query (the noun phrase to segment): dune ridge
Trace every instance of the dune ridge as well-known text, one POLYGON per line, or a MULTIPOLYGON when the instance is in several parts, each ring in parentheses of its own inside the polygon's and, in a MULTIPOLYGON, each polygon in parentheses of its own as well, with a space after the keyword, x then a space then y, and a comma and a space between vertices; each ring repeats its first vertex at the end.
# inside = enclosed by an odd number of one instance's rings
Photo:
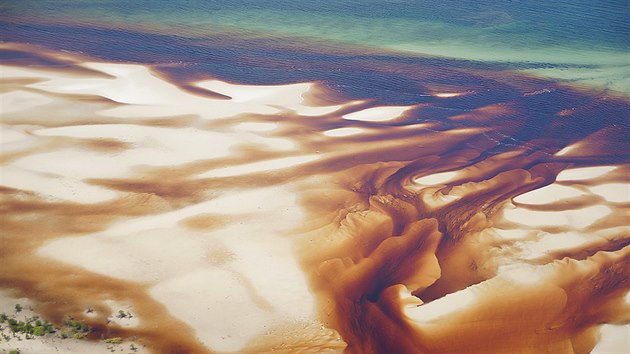
POLYGON ((208 78, 197 83, 207 94, 188 92, 157 69, 137 64, 103 63, 84 58, 5 43, 1 47, 66 60, 65 67, 3 65, 1 174, 3 246, 0 285, 15 297, 29 297, 36 311, 58 323, 69 313, 93 326, 92 341, 104 336, 136 337, 152 352, 342 352, 495 353, 512 352, 597 353, 601 328, 607 331, 606 343, 627 344, 618 328, 628 325, 629 197, 628 170, 630 131, 623 121, 627 103, 558 87, 543 97, 525 94, 540 89, 538 80, 522 82, 495 103, 465 86, 451 89, 466 95, 442 94, 410 106, 391 106, 375 100, 313 100, 335 94, 316 81, 282 85, 241 85, 208 78), (114 303, 132 310, 138 322, 131 326, 107 323, 114 303), (454 112, 443 119, 420 120, 438 108, 454 112), (533 132, 525 128, 533 124, 544 124, 533 132), (84 314, 88 304, 97 315, 84 314))

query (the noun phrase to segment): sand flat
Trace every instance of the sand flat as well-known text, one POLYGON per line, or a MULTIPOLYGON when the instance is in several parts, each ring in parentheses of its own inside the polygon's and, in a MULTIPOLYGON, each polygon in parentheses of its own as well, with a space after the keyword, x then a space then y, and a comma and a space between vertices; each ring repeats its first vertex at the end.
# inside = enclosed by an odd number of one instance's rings
POLYGON ((406 111, 414 107, 415 106, 382 106, 380 107, 375 107, 367 108, 363 110, 343 115, 342 118, 348 120, 353 120, 371 122, 383 122, 393 120, 399 117, 406 111))
MULTIPOLYGON (((548 164, 555 157, 547 151, 528 151, 537 140, 500 142, 529 118, 515 108, 528 105, 531 95, 514 95, 516 104, 480 102, 473 115, 463 115, 455 102, 453 122, 400 126, 373 123, 394 121, 419 105, 363 107, 366 102, 336 100, 334 105, 316 105, 307 98, 320 88, 311 82, 277 85, 241 85, 214 80, 197 82, 198 87, 231 97, 218 99, 190 93, 146 65, 89 62, 80 65, 93 71, 55 71, 44 68, 11 68, 9 102, 18 107, 3 112, 3 143, 11 153, 2 163, 3 200, 10 230, 6 277, 19 272, 15 288, 32 286, 33 301, 47 303, 39 291, 52 295, 60 311, 98 325, 104 335, 113 329, 125 336, 144 338, 155 351, 173 352, 172 344, 191 352, 270 352, 276 350, 312 352, 353 350, 371 352, 399 351, 460 352, 471 347, 488 352, 519 348, 564 352, 580 339, 563 317, 579 317, 589 305, 610 324, 622 322, 612 310, 622 294, 624 260, 630 250, 625 244, 625 184, 613 172, 618 164, 575 168, 581 162, 548 164), (609 298, 583 284, 611 284, 609 298), (515 127, 493 123, 509 111, 515 127), (111 319, 119 307, 134 316, 111 319), (548 331, 548 323, 562 323, 555 331, 548 331), (86 302, 97 310, 84 314, 86 302), (366 333, 355 323, 370 324, 366 333)), ((445 106, 459 98, 449 93, 468 92, 462 88, 438 97, 445 106)), ((605 328, 613 343, 620 343, 618 328, 605 328)), ((584 319, 585 326, 594 331, 602 324, 584 319)), ((585 348, 597 342, 587 338, 585 348)))

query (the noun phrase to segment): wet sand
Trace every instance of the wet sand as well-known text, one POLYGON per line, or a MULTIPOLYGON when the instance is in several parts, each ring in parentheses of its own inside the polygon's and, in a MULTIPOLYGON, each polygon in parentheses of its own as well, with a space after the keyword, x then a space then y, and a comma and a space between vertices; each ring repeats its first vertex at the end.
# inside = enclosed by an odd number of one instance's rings
MULTIPOLYGON (((630 247, 628 220, 630 203, 628 102, 525 78, 500 95, 490 96, 473 85, 427 83, 424 101, 400 105, 343 95, 316 81, 276 85, 244 85, 208 77, 178 82, 168 70, 139 64, 104 62, 67 53, 5 43, 1 49, 26 52, 37 65, 9 62, 2 66, 2 145, 1 149, 2 237, 0 281, 5 299, 29 298, 34 311, 58 324, 68 314, 94 327, 88 341, 115 336, 135 338, 153 352, 286 352, 550 353, 625 352, 628 344, 630 247), (107 320, 121 308, 134 313, 134 323, 112 323, 107 320)), ((2 349, 29 344, 2 341, 2 349)))

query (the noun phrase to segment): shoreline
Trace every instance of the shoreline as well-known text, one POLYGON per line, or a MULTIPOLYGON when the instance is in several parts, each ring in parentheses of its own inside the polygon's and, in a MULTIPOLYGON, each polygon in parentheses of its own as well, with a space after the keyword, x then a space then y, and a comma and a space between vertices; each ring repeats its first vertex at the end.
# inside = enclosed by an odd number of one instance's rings
MULTIPOLYGON (((511 296, 503 305, 521 304, 535 312, 536 291, 544 289, 555 297, 561 287, 571 300, 570 314, 580 315, 579 307, 602 301, 595 293, 582 299, 570 286, 596 278, 605 264, 626 265, 627 247, 623 248, 623 211, 629 202, 616 194, 627 187, 627 157, 598 160, 602 148, 584 144, 561 155, 564 161, 556 162, 550 157, 593 136, 587 132, 560 130, 576 136, 554 142, 541 137, 499 145, 491 137, 516 133, 532 118, 520 108, 547 96, 514 89, 504 94, 518 103, 496 105, 487 94, 463 87, 429 87, 414 105, 382 104, 383 100, 357 101, 326 91, 311 81, 279 86, 240 85, 214 80, 195 83, 228 99, 192 94, 142 64, 94 63, 62 53, 71 66, 3 67, 3 80, 8 87, 2 96, 12 109, 3 112, 3 143, 2 176, 8 248, 3 250, 2 286, 19 288, 22 295, 32 292, 36 310, 54 322, 71 313, 104 332, 108 301, 115 300, 131 310, 138 321, 136 327, 112 325, 115 333, 142 339, 147 349, 237 352, 247 350, 329 350, 336 353, 361 344, 361 332, 348 324, 347 300, 358 309, 357 320, 384 326, 419 317, 410 327, 424 331, 422 320, 456 318, 468 321, 466 310, 495 320, 507 338, 514 334, 511 326, 501 327, 502 313, 484 309, 493 289, 520 289, 526 296, 511 296), (449 294, 463 294, 478 291, 468 308, 450 313, 421 314, 449 300, 449 294), (533 286, 519 276, 530 260, 546 270, 547 278, 533 286), (567 267, 555 264, 572 255, 585 270, 577 276, 567 277, 567 267), (418 121, 435 107, 456 112, 442 121, 418 121), (94 318, 83 315, 86 302, 102 310, 94 318), (373 296, 377 285, 380 301, 352 302, 358 297, 373 296), (449 249, 441 239, 465 240, 449 249), (542 152, 531 147, 538 141, 548 143, 542 152), (378 307, 389 309, 392 317, 379 315, 378 307), (385 278, 373 269, 392 271, 385 278), (502 124, 505 116, 516 121, 511 125, 502 124), (591 211, 600 206, 607 209, 600 215, 591 211), (571 238, 569 246, 557 240, 571 238), (64 303, 57 309, 49 303, 64 303)), ((420 347, 427 341, 413 330, 397 333, 386 328, 367 335, 366 348, 378 348, 379 334, 409 336, 420 347)), ((606 110, 586 101, 571 118, 580 122, 606 110)), ((557 332, 564 344, 573 340, 571 328, 557 332)), ((441 329, 466 329, 466 339, 475 333, 456 322, 441 329)), ((548 96, 580 95, 560 87, 548 96)), ((429 333, 438 345, 449 345, 438 332, 429 333)), ((607 123, 594 122, 593 132, 608 131, 607 123)), ((541 348, 557 339, 541 336, 536 343, 541 348)), ((609 289, 615 298, 624 295, 622 286, 609 289)), ((549 125, 552 137, 559 118, 556 114, 549 125)), ((558 113, 565 105, 555 102, 558 113)), ((585 345, 595 344, 589 335, 585 345)))
MULTIPOLYGON (((319 54, 341 53, 345 55, 404 58, 404 61, 413 60, 442 63, 467 69, 491 72, 498 71, 504 76, 524 77, 529 76, 532 80, 547 81, 553 86, 559 84, 587 94, 600 94, 614 97, 618 99, 629 100, 630 85, 627 77, 621 77, 620 73, 626 69, 625 52, 578 52, 580 59, 574 62, 560 60, 552 55, 545 60, 535 59, 548 56, 548 49, 540 49, 534 53, 528 53, 532 58, 524 58, 516 48, 512 55, 494 57, 483 51, 477 56, 467 56, 459 49, 455 50, 451 48, 421 50, 413 46, 403 44, 391 46, 371 46, 358 43, 331 40, 315 37, 293 37, 282 33, 264 35, 253 31, 252 32, 223 29, 212 35, 191 32, 189 38, 185 36, 180 38, 181 43, 172 46, 182 45, 199 46, 195 38, 204 38, 211 46, 215 46, 223 51, 237 51, 230 40, 238 42, 241 47, 250 47, 257 51, 266 49, 299 53, 303 51, 319 54), (605 64, 594 60, 603 57, 610 58, 619 58, 605 64), (317 44, 307 49, 300 43, 304 41, 317 44)), ((47 38, 41 35, 47 27, 61 31, 73 29, 67 24, 54 22, 50 23, 43 22, 30 24, 31 28, 41 24, 44 29, 30 33, 10 34, 14 36, 9 41, 19 42, 26 41, 33 45, 53 46, 54 50, 82 52, 92 57, 98 57, 104 61, 125 62, 167 67, 178 63, 182 64, 191 59, 172 53, 173 48, 168 45, 161 49, 163 53, 145 56, 138 60, 119 52, 110 52, 96 49, 78 41, 70 46, 66 43, 56 43, 56 38, 47 38)), ((155 44, 166 39, 165 34, 158 29, 141 27, 130 29, 103 24, 99 26, 92 24, 93 28, 79 25, 78 29, 94 36, 101 36, 111 32, 133 42, 129 45, 140 45, 133 37, 141 38, 155 44)), ((221 75, 217 78, 230 82, 250 82, 251 78, 239 77, 232 72, 221 75)), ((272 81, 257 84, 283 84, 300 82, 295 78, 289 78, 278 81, 274 78, 267 78, 272 81)), ((193 59, 187 64, 193 66, 199 64, 198 59, 193 59)), ((568 48, 559 48, 558 52, 573 53, 568 48)), ((199 50, 212 50, 202 45, 199 50)), ((208 70, 202 70, 207 76, 208 70)), ((285 74, 277 72, 281 76, 285 74)))

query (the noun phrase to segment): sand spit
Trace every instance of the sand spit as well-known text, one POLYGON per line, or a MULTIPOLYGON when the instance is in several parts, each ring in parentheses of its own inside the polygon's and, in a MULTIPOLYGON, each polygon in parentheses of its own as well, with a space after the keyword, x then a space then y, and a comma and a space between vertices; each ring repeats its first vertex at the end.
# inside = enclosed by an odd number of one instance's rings
POLYGON ((0 342, 2 350, 104 353, 111 349, 100 340, 119 337, 149 352, 301 353, 448 352, 503 353, 507 352, 606 353, 627 348, 629 259, 627 158, 581 142, 594 136, 611 141, 629 132, 605 126, 622 116, 599 101, 560 87, 544 95, 523 95, 541 89, 537 86, 504 94, 515 102, 476 101, 468 86, 435 95, 435 101, 399 106, 349 100, 334 106, 317 106, 307 99, 318 83, 309 82, 270 86, 240 85, 207 78, 195 84, 222 97, 192 94, 163 78, 157 70, 137 64, 99 63, 62 55, 75 63, 62 68, 3 66, 1 171, 0 178, 2 225, 1 311, 9 312, 17 300, 58 326, 69 315, 91 328, 83 340, 47 342, 48 338, 0 342), (422 104, 422 109, 437 107, 454 115, 428 123, 408 120, 422 104), (609 113, 592 132, 565 128, 609 113), (567 110, 562 100, 585 103, 570 120, 556 112, 567 110), (544 119, 522 108, 539 101, 548 97, 544 119), (533 120, 548 127, 522 133, 533 120), (557 153, 570 146, 579 146, 566 154, 557 153))
POLYGON ((385 106, 381 107, 374 107, 351 113, 346 114, 341 117, 344 119, 349 120, 353 120, 371 122, 378 122, 389 121, 395 119, 399 117, 406 111, 414 107, 412 106, 385 106))
MULTIPOLYGON (((165 194, 133 191, 157 171, 173 171, 190 182, 248 174, 256 178, 272 171, 289 168, 317 160, 318 156, 289 156, 299 151, 299 140, 267 134, 279 126, 247 116, 223 128, 208 126, 203 120, 234 119, 248 113, 260 115, 289 111, 307 115, 327 113, 340 108, 301 106, 302 96, 312 85, 306 84, 271 87, 241 86, 213 81, 202 82, 198 86, 233 96, 231 100, 213 100, 188 94, 154 75, 149 68, 137 65, 98 63, 80 63, 84 68, 103 73, 105 77, 17 67, 3 67, 3 81, 14 82, 27 78, 38 81, 3 94, 2 101, 11 108, 3 111, 3 153, 27 149, 38 143, 47 147, 12 159, 3 164, 0 182, 10 197, 25 193, 49 210, 68 203, 89 213, 90 208, 107 205, 110 221, 93 232, 68 232, 62 227, 59 235, 39 238, 24 250, 37 262, 58 262, 73 266, 80 283, 89 284, 96 275, 129 282, 167 309, 169 315, 191 326, 180 330, 192 333, 192 343, 186 345, 211 351, 236 352, 244 350, 254 339, 263 338, 266 346, 279 344, 283 339, 281 327, 299 334, 303 325, 325 342, 334 337, 334 332, 320 328, 314 314, 315 302, 292 251, 292 241, 287 232, 301 222, 304 213, 296 201, 295 185, 288 183, 268 188, 254 180, 246 185, 221 188, 199 185, 197 201, 177 208, 165 194), (54 125, 57 116, 64 117, 64 108, 49 109, 51 105, 65 103, 57 97, 84 97, 90 100, 69 99, 85 113, 83 118, 54 125), (198 125, 186 127, 152 126, 145 118, 169 119, 174 115, 195 115, 198 125), (148 206, 160 200, 158 209, 129 218, 128 210, 118 207, 122 200, 139 198, 138 203, 148 206), (285 157, 258 161, 246 154, 250 147, 285 157), (130 180, 130 190, 114 190, 95 181, 130 180), (91 149, 87 143, 116 141, 122 149, 91 149), (210 219, 221 220, 217 225, 191 229, 189 220, 201 224, 210 219), (43 116, 54 126, 42 126, 25 118, 43 116), (217 168, 189 168, 223 158, 217 168), (94 99, 114 102, 109 109, 91 103, 94 99), (237 159, 246 157, 246 164, 230 163, 226 158, 237 159)), ((132 294, 108 298, 106 294, 96 298, 77 290, 82 302, 111 308, 111 301, 127 303, 136 321, 124 324, 104 315, 93 318, 82 315, 87 322, 104 321, 128 336, 140 336, 157 351, 168 350, 143 335, 147 330, 161 336, 161 317, 154 318, 132 294)), ((22 212, 16 209, 7 218, 27 229, 22 212)), ((10 275, 4 272, 5 284, 19 287, 19 274, 10 275), (12 277, 17 283, 6 283, 12 277)), ((38 220, 44 224, 54 222, 43 214, 38 220)), ((29 234, 15 230, 14 237, 20 239, 29 234)), ((14 260, 11 269, 20 269, 20 261, 14 260)), ((98 352, 106 352, 104 346, 95 344, 98 352)), ((335 339, 332 346, 343 347, 343 343, 335 339)), ((26 351, 31 347, 17 345, 26 351)))

